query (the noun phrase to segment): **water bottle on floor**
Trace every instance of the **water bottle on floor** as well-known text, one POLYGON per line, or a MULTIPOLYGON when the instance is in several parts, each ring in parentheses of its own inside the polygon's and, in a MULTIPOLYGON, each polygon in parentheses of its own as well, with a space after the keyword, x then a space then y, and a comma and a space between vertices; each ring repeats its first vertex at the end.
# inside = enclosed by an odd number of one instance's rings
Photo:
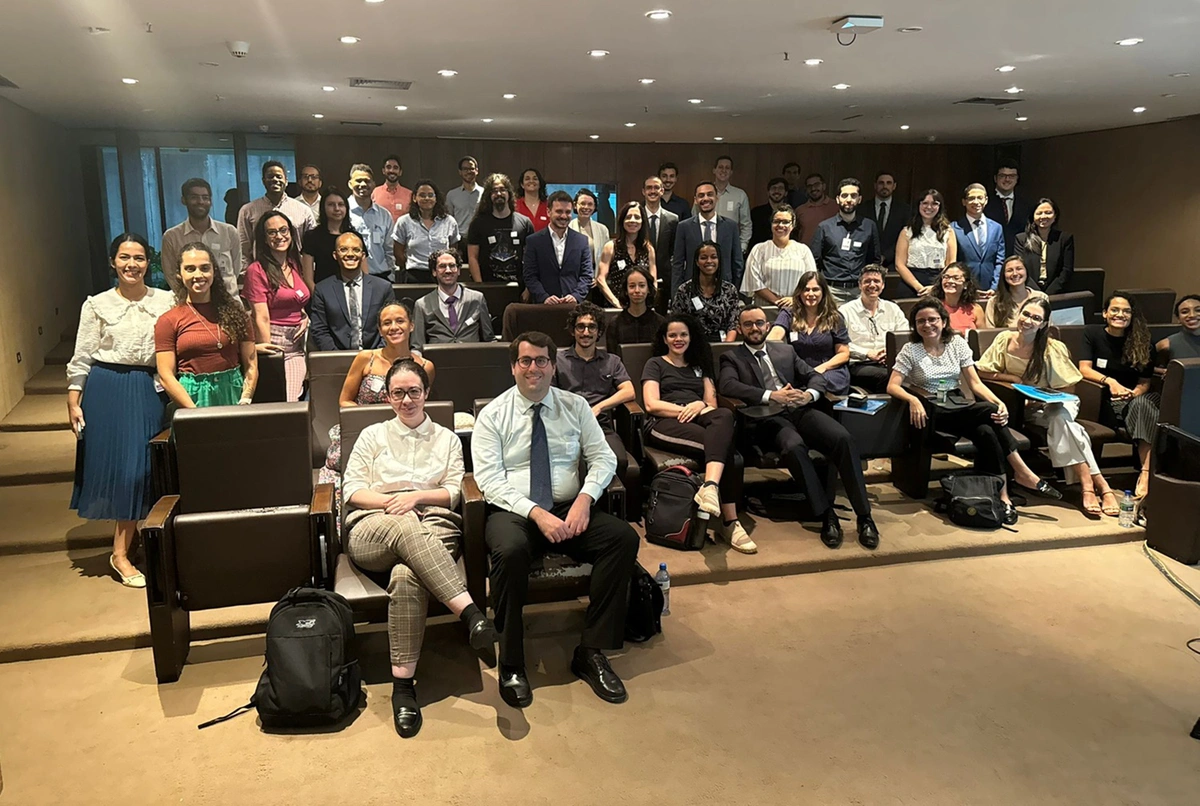
POLYGON ((667 570, 667 564, 662 562, 657 573, 654 578, 662 591, 664 599, 664 603, 662 613, 663 616, 670 615, 670 576, 667 570))
POLYGON ((1119 504, 1119 526, 1123 528, 1132 528, 1135 524, 1136 509, 1135 502, 1130 491, 1126 490, 1122 499, 1119 504))

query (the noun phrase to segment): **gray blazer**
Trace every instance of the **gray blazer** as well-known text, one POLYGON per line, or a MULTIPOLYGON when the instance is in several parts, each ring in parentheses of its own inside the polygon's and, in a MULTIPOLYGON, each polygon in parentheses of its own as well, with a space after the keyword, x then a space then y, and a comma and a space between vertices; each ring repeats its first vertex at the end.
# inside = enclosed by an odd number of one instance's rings
POLYGON ((437 289, 417 300, 414 306, 414 331, 410 339, 411 349, 422 349, 427 344, 489 342, 495 340, 492 318, 482 293, 461 285, 463 299, 456 304, 458 325, 457 329, 452 329, 446 316, 442 313, 437 289))
MULTIPOLYGON (((671 276, 671 264, 677 227, 679 222, 679 216, 660 205, 658 222, 657 241, 653 244, 656 255, 656 276, 662 281, 664 292, 669 296, 675 290, 669 288, 671 276)), ((648 212, 643 208, 643 217, 648 228, 648 212)))

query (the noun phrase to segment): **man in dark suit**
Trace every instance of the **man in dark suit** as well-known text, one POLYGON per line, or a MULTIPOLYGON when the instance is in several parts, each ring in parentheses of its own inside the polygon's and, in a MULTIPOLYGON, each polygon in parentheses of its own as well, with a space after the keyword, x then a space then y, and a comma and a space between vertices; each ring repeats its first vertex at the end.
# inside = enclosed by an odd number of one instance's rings
MULTIPOLYGON (((783 176, 770 179, 767 186, 767 193, 768 203, 752 208, 750 212, 752 228, 752 232, 749 244, 751 250, 757 244, 772 240, 773 235, 771 221, 775 212, 783 205, 787 203, 788 193, 787 185, 783 176)), ((794 229, 791 237, 795 237, 794 229)))
POLYGON ((448 343, 469 343, 490 342, 494 340, 493 321, 483 294, 463 286, 458 282, 460 274, 457 254, 451 250, 437 250, 430 256, 430 268, 439 288, 417 300, 414 306, 414 330, 410 338, 411 349, 423 349, 425 344, 448 343))
POLYGON ((655 250, 655 277, 665 282, 671 277, 671 264, 679 217, 662 204, 663 184, 659 176, 650 176, 643 182, 644 212, 643 218, 648 229, 647 235, 655 250))
POLYGON ((396 302, 392 284, 382 277, 370 275, 363 270, 366 263, 366 248, 362 238, 355 230, 341 234, 335 241, 335 257, 339 266, 339 274, 327 278, 316 284, 313 292, 309 332, 312 349, 323 351, 362 349, 374 349, 383 345, 378 329, 379 314, 386 305, 396 302))
POLYGON ((565 191, 555 191, 547 200, 550 224, 547 228, 532 235, 526 240, 523 271, 525 284, 531 295, 531 301, 540 304, 577 304, 585 299, 591 285, 594 274, 592 251, 587 237, 568 228, 573 212, 573 201, 565 191))
POLYGON ((875 197, 860 207, 865 218, 874 221, 879 232, 882 264, 889 269, 894 269, 896 244, 902 229, 908 225, 912 209, 902 201, 895 198, 896 183, 894 175, 888 171, 880 171, 876 176, 874 185, 875 197))
POLYGON ((812 502, 814 512, 823 513, 822 541, 830 548, 839 548, 843 539, 843 532, 833 507, 831 491, 826 490, 808 454, 810 445, 823 453, 837 469, 858 521, 858 540, 865 548, 876 549, 879 542, 879 534, 872 517, 858 450, 846 429, 817 405, 825 390, 824 377, 809 367, 788 344, 766 341, 769 324, 762 308, 752 304, 741 311, 738 323, 744 344, 721 355, 717 389, 722 396, 737 399, 749 406, 772 404, 782 409, 778 414, 754 419, 748 423, 744 438, 759 444, 773 444, 783 457, 792 476, 812 502))
POLYGON ((1019 178, 1019 170, 1017 161, 1010 158, 1000 162, 995 175, 995 194, 985 207, 984 214, 990 219, 1002 225, 1004 234, 1004 257, 1013 254, 1015 235, 1024 231, 1030 220, 1033 212, 1033 206, 1025 200, 1016 196, 1015 191, 1019 178))
POLYGON ((959 261, 967 266, 977 287, 982 291, 995 291, 999 280, 1005 255, 1003 226, 983 213, 987 206, 987 193, 983 185, 974 183, 966 187, 962 202, 967 215, 952 222, 951 227, 957 242, 959 261))
POLYGON ((672 295, 677 288, 691 278, 693 273, 692 261, 698 247, 705 241, 712 241, 718 244, 721 263, 721 280, 733 283, 735 287, 740 287, 744 270, 744 258, 741 248, 740 233, 737 222, 717 215, 716 208, 718 194, 714 182, 706 181, 696 185, 694 197, 697 214, 680 222, 677 228, 672 263, 670 291, 672 295))

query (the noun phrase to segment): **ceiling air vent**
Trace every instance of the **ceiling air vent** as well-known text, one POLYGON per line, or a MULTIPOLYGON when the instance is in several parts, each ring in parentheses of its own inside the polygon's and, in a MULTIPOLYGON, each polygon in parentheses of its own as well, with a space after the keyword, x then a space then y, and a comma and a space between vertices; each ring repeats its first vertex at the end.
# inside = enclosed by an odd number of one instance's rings
POLYGON ((353 121, 339 121, 339 125, 348 126, 358 126, 381 127, 383 122, 353 121))
POLYGON ((409 81, 389 80, 362 78, 349 78, 349 86, 352 88, 361 88, 385 90, 409 90, 413 82, 409 81))
POLYGON ((0 74, 0 88, 19 89, 18 85, 17 85, 0 74))
POLYGON ((953 102, 957 105, 969 105, 992 106, 996 107, 1009 105, 1020 102, 1020 99, 1016 99, 1011 97, 1001 99, 995 98, 976 97, 953 102))
POLYGON ((848 129, 820 129, 810 132, 813 134, 848 134, 856 132, 858 130, 848 129))

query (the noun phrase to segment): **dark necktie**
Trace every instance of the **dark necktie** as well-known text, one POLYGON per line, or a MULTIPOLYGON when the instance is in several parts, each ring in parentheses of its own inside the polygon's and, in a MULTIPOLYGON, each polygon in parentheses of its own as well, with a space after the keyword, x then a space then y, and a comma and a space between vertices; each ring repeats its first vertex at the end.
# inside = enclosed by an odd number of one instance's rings
POLYGON ((457 296, 452 295, 447 298, 446 302, 448 313, 448 321, 451 329, 456 331, 458 328, 458 315, 456 309, 457 296))
POLYGON ((708 241, 715 242, 715 238, 713 236, 713 221, 705 221, 704 226, 705 230, 704 241, 708 241))
POLYGON ((766 356, 765 350, 759 349, 754 353, 758 361, 765 388, 769 391, 776 391, 778 386, 774 379, 769 362, 766 356))
POLYGON ((649 235, 651 244, 657 246, 657 214, 652 214, 650 217, 649 235))
POLYGON ((554 502, 553 497, 548 443, 545 425, 542 416, 543 403, 535 403, 533 407, 533 418, 530 457, 530 499, 537 505, 547 511, 551 510, 554 502))
POLYGON ((881 232, 885 227, 887 215, 887 201, 881 201, 877 218, 878 220, 878 228, 881 232))
POLYGON ((351 329, 351 348, 358 349, 362 348, 362 333, 361 308, 357 293, 358 279, 347 284, 348 303, 351 329))

